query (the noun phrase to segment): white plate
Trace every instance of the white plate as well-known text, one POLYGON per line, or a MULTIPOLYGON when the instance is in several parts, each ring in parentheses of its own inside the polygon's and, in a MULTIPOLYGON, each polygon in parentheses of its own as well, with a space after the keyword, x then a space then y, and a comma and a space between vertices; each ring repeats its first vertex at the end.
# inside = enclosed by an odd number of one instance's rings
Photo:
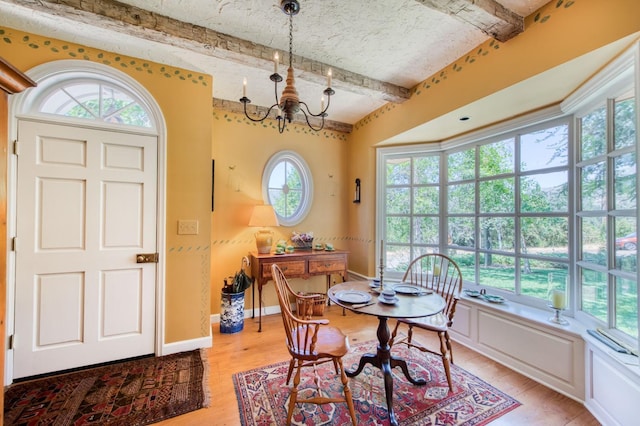
POLYGON ((474 290, 465 289, 464 291, 467 296, 474 297, 476 298, 481 296, 481 295, 480 291, 474 290))
POLYGON ((426 291, 426 290, 418 286, 410 284, 406 284, 400 283, 401 284, 397 284, 393 287, 396 292, 402 294, 420 294, 426 291))
POLYGON ((398 302, 399 301, 398 297, 393 296, 395 297, 394 298, 390 300, 385 299, 383 296, 379 296, 378 299, 378 301, 384 304, 392 305, 398 302))
POLYGON ((345 291, 341 291, 336 294, 336 298, 342 302, 349 303, 365 303, 371 300, 371 295, 366 292, 354 290, 347 290, 345 291))

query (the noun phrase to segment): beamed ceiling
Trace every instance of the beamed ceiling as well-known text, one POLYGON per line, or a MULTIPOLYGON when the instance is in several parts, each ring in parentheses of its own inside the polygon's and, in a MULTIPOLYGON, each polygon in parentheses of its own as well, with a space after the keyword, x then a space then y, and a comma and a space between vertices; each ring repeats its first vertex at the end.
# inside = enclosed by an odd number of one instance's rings
MULTIPOLYGON (((299 96, 316 112, 320 107, 320 99, 326 84, 326 71, 332 69, 334 90, 326 128, 349 132, 354 123, 387 103, 402 103, 408 99, 412 88, 490 38, 506 43, 524 30, 524 18, 546 4, 549 0, 301 0, 301 11, 293 19, 293 64, 299 96)), ((233 110, 239 110, 243 77, 248 79, 247 95, 252 101, 252 107, 267 108, 274 103, 274 87, 269 77, 273 70, 272 54, 277 50, 281 58, 280 73, 284 75, 288 61, 288 17, 280 9, 279 0, 65 0, 0 0, 0 25, 177 67, 214 75, 214 105, 233 110)), ((526 82, 477 104, 411 130, 388 141, 394 143, 440 140, 529 110, 559 102, 559 96, 570 93, 582 77, 586 78, 613 54, 607 51, 568 65, 576 68, 577 80, 554 82, 552 90, 532 90, 526 82), (462 124, 456 119, 463 114, 472 119, 462 124)), ((539 78, 554 79, 553 69, 548 76, 539 78)))

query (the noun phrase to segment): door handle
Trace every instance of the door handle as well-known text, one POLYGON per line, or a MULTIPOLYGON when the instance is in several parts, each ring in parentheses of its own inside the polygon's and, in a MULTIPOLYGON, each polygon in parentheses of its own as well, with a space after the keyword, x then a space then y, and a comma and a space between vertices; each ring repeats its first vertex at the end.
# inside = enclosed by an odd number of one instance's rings
POLYGON ((136 263, 158 263, 159 255, 158 253, 142 253, 136 255, 136 263))

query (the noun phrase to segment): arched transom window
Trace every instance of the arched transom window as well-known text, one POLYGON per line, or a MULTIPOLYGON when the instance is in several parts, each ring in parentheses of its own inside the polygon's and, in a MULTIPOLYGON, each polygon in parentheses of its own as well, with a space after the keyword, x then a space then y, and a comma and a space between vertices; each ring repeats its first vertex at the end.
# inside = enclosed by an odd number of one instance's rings
POLYGON ((33 107, 32 111, 39 113, 50 114, 76 119, 82 119, 118 125, 123 125, 147 128, 153 128, 154 126, 149 110, 137 96, 125 89, 109 82, 90 80, 80 80, 76 80, 59 83, 46 90, 33 107))

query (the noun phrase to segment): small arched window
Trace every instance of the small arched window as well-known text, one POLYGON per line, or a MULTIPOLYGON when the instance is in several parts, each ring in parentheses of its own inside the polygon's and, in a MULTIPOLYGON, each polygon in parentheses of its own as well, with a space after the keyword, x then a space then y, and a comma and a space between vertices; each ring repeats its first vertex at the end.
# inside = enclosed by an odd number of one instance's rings
POLYGON ((82 80, 77 79, 52 85, 37 102, 32 108, 33 112, 62 116, 74 119, 80 119, 96 121, 110 124, 150 128, 154 127, 150 112, 137 96, 125 89, 109 82, 86 79, 82 80))
POLYGON ((272 156, 265 168, 262 180, 263 194, 266 204, 273 205, 280 224, 284 226, 292 226, 301 222, 309 212, 313 195, 313 184, 311 174, 308 166, 302 157, 293 151, 281 151, 272 156))

